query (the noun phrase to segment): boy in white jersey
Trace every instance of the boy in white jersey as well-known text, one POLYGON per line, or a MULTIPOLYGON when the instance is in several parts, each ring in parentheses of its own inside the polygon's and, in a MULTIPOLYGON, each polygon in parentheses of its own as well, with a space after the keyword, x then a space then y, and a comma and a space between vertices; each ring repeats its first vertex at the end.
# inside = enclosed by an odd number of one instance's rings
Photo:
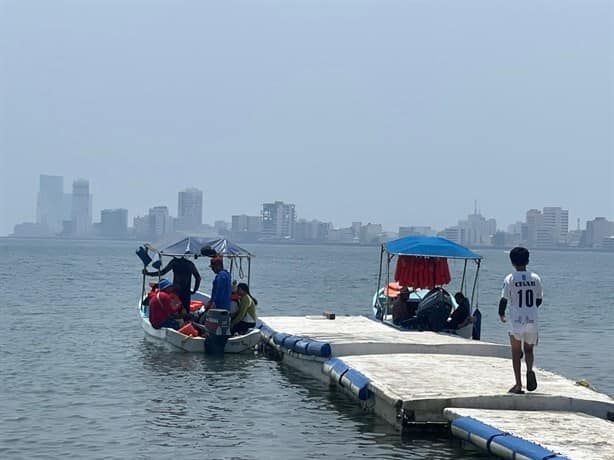
POLYGON ((512 352, 512 359, 515 378, 515 384, 508 392, 518 394, 523 394, 521 376, 522 345, 524 341, 524 351, 527 370, 527 391, 534 391, 537 387, 535 374, 532 368, 534 360, 534 347, 538 341, 537 318, 537 308, 542 304, 543 294, 541 280, 537 274, 526 270, 529 260, 529 251, 522 247, 515 247, 510 252, 510 260, 516 271, 506 276, 504 280, 502 293, 499 305, 499 314, 501 322, 506 322, 505 311, 509 302, 509 335, 512 352))

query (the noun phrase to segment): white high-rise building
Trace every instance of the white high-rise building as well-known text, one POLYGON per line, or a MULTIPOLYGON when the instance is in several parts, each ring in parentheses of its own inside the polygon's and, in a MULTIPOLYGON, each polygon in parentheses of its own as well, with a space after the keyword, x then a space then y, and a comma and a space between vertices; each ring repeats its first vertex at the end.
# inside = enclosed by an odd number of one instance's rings
POLYGON ((194 188, 189 188, 178 193, 178 211, 177 224, 178 230, 197 230, 202 226, 203 220, 203 193, 201 190, 194 188))
POLYGON ((548 237, 550 241, 544 243, 554 246, 566 244, 569 229, 568 228, 568 210, 565 210, 560 207, 543 207, 543 234, 548 237))
POLYGON ((280 201, 272 203, 264 203, 262 206, 262 224, 263 228, 262 232, 264 236, 273 239, 292 239, 294 236, 294 228, 296 220, 295 204, 286 204, 280 201))
POLYGON ((92 226, 92 197, 89 190, 89 181, 84 179, 79 179, 73 182, 72 203, 72 211, 71 215, 72 221, 72 228, 75 235, 85 235, 90 233, 92 226))
POLYGON ((37 198, 37 223, 41 226, 43 231, 48 232, 52 234, 56 234, 62 232, 63 208, 63 201, 64 197, 63 186, 63 176, 40 175, 39 184, 39 190, 37 198))

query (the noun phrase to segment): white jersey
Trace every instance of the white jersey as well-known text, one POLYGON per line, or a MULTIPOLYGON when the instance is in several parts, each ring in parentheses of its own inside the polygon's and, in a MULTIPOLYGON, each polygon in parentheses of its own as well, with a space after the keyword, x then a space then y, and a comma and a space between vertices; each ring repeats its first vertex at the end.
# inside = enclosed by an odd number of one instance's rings
POLYGON ((507 299, 509 312, 509 325, 511 333, 537 332, 537 299, 543 299, 543 291, 540 277, 536 274, 530 271, 515 271, 505 277, 501 297, 507 299))

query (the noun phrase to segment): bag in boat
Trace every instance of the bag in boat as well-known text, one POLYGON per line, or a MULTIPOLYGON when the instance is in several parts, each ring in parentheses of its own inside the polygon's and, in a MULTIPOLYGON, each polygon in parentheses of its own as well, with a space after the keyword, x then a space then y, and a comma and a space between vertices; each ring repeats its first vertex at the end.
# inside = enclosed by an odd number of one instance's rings
POLYGON ((430 290, 423 299, 419 303, 416 315, 416 323, 420 329, 438 332, 446 328, 447 324, 447 319, 449 316, 453 305, 450 294, 443 288, 437 287, 430 290))

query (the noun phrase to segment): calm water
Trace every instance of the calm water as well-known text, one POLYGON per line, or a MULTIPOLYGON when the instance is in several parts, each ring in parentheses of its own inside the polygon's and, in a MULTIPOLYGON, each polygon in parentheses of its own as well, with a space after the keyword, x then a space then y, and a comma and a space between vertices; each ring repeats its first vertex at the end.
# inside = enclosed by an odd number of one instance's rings
MULTIPOLYGON (((374 415, 364 414, 349 397, 261 356, 226 356, 221 359, 172 352, 145 340, 135 313, 141 281, 135 243, 35 241, 1 239, 0 244, 0 281, 4 294, 0 307, 2 317, 0 395, 0 458, 8 458, 228 458, 487 458, 478 453, 466 451, 448 437, 423 437, 402 438, 374 415)), ((602 253, 534 252, 530 266, 542 276, 545 289, 545 305, 540 309, 541 326, 537 365, 575 379, 585 378, 602 391, 614 396, 614 323, 610 315, 614 304, 614 255, 602 253)), ((367 314, 377 280, 379 249, 374 247, 324 247, 249 245, 257 256, 253 263, 252 291, 259 301, 259 315, 319 314, 325 309, 341 314, 367 314)), ((479 299, 483 316, 483 339, 500 342, 506 339, 505 327, 497 322, 496 306, 503 276, 511 270, 505 252, 485 249, 479 299)), ((204 288, 209 286, 212 278, 205 262, 199 262, 204 288)), ((461 264, 452 263, 453 272, 462 269, 461 264)))

